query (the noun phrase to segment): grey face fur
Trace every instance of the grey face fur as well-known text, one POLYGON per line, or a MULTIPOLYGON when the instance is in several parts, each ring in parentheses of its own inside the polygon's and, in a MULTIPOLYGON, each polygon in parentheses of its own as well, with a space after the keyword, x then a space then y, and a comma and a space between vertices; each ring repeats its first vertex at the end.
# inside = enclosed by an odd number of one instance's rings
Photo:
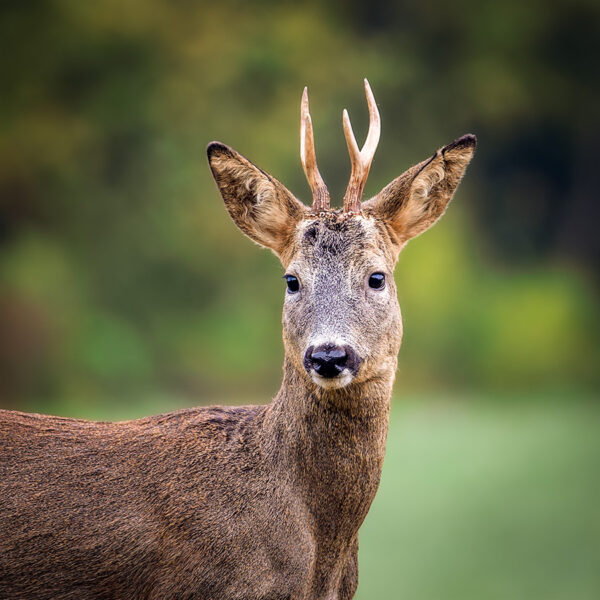
POLYGON ((476 142, 474 135, 466 135, 438 151, 430 158, 414 166, 393 181, 376 196, 361 204, 359 213, 325 210, 315 214, 291 194, 282 184, 227 146, 213 141, 208 148, 210 166, 231 217, 243 232, 260 245, 270 248, 280 259, 288 275, 296 276, 300 284, 298 293, 286 294, 283 312, 283 336, 287 360, 301 376, 326 389, 345 387, 349 384, 379 379, 393 380, 402 336, 401 316, 393 277, 393 268, 400 251, 408 241, 433 225, 443 214, 473 155, 476 142), (349 356, 346 366, 335 376, 321 377, 306 359, 308 351, 316 347, 346 349, 349 356), (385 273, 385 288, 373 289, 368 286, 369 276, 376 272, 385 273))
POLYGON ((401 318, 393 276, 394 258, 387 250, 389 243, 385 229, 379 226, 375 218, 358 216, 350 217, 333 213, 319 218, 303 220, 295 232, 295 252, 285 272, 298 278, 301 287, 297 293, 286 293, 283 311, 283 336, 287 355, 299 370, 305 369, 315 384, 327 389, 343 387, 353 381, 376 377, 395 370, 402 332, 401 318), (348 347, 356 356, 355 364, 349 365, 335 378, 322 377, 303 360, 308 349, 321 346, 348 347), (369 287, 369 276, 378 272, 385 274, 385 285, 379 289, 369 287))

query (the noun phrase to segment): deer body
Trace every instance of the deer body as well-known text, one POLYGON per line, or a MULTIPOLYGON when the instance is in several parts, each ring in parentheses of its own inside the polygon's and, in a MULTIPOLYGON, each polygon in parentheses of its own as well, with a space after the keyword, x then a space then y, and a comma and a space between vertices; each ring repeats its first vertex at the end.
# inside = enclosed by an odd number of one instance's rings
POLYGON ((377 489, 383 459, 389 396, 376 386, 365 385, 359 396, 336 391, 308 393, 296 373, 286 370, 283 389, 269 406, 192 409, 129 422, 98 423, 4 411, 1 421, 0 546, 0 597, 48 599, 112 598, 351 599, 357 584, 357 533, 377 489))
POLYGON ((466 135, 397 178, 376 197, 360 205, 360 195, 378 138, 376 106, 367 84, 372 126, 365 149, 359 153, 346 114, 343 123, 354 164, 345 211, 329 210, 329 196, 316 167, 307 96, 302 97, 302 159, 316 199, 311 212, 282 185, 227 146, 213 142, 208 149, 211 168, 231 217, 245 234, 277 254, 285 268, 288 287, 283 314, 285 357, 282 386, 272 403, 267 406, 198 408, 121 423, 99 423, 0 410, 0 599, 77 599, 345 600, 353 597, 358 583, 358 532, 377 490, 383 462, 391 393, 403 328, 392 273, 399 252, 408 239, 422 232, 441 216, 472 155, 476 140, 466 135))

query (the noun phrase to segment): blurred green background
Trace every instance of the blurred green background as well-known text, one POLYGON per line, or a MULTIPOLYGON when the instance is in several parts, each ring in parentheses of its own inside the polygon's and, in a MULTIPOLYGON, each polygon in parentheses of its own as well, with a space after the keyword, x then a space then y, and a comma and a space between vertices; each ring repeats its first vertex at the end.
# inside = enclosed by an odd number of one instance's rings
POLYGON ((405 248, 396 272, 405 326, 382 489, 361 533, 361 583, 357 597, 429 599, 597 598, 600 593, 600 327, 598 295, 600 249, 596 146, 600 128, 599 60, 600 6, 596 0, 407 2, 247 2, 31 0, 2 2, 0 9, 0 407, 116 420, 210 402, 266 402, 278 389, 282 360, 280 313, 284 287, 277 259, 245 240, 229 220, 206 164, 205 145, 215 138, 236 148, 307 201, 310 196, 299 161, 299 102, 303 85, 309 86, 319 165, 334 198, 341 199, 350 170, 341 127, 341 109, 347 107, 360 140, 368 124, 361 78, 369 77, 382 114, 382 137, 365 194, 373 194, 407 168, 465 132, 478 134, 477 155, 443 222, 405 248))

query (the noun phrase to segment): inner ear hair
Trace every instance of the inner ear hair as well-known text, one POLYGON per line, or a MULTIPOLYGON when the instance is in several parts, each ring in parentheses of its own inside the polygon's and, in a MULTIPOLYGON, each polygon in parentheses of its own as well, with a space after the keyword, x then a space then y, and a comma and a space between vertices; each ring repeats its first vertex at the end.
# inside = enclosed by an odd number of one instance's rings
POLYGON ((386 222, 393 241, 400 247, 412 238, 422 233, 433 225, 443 214, 464 174, 469 163, 473 156, 477 140, 473 134, 467 134, 435 152, 430 158, 412 167, 389 184, 376 196, 363 204, 363 209, 386 222))

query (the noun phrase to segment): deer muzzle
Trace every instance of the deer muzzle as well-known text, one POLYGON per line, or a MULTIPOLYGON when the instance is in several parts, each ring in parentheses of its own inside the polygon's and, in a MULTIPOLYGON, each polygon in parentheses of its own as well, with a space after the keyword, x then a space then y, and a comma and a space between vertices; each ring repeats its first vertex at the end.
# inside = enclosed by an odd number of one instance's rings
POLYGON ((303 362, 306 370, 313 380, 324 387, 342 387, 348 384, 357 374, 361 359, 350 345, 322 344, 317 346, 311 345, 306 351, 303 362))

